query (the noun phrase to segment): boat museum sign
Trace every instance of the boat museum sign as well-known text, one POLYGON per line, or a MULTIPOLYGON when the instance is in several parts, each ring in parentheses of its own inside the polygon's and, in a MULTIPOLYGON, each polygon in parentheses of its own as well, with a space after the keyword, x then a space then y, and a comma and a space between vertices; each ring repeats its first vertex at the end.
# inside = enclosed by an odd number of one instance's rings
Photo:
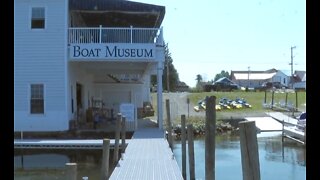
POLYGON ((146 60, 155 59, 155 44, 142 44, 144 45, 138 44, 121 44, 120 43, 116 44, 109 45, 103 44, 71 44, 69 50, 70 58, 72 59, 95 60, 99 59, 100 60, 117 60, 122 59, 122 60, 126 59, 130 60, 131 59, 142 59, 146 60))

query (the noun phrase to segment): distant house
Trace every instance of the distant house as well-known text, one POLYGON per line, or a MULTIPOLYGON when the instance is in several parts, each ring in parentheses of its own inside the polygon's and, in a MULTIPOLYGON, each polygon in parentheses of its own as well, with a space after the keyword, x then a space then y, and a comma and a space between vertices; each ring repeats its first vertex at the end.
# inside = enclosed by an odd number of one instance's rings
POLYGON ((298 71, 296 70, 293 75, 292 80, 294 90, 295 89, 302 89, 306 90, 306 72, 304 71, 298 71))
POLYGON ((226 77, 223 77, 211 83, 209 81, 208 83, 203 85, 203 89, 205 92, 216 91, 231 91, 235 89, 238 89, 238 85, 234 82, 230 80, 230 79, 226 77))
POLYGON ((231 80, 239 85, 239 86, 244 87, 255 88, 260 86, 265 82, 277 82, 286 87, 288 87, 290 78, 285 74, 282 71, 274 69, 269 69, 271 70, 261 71, 231 71, 231 75, 230 76, 231 80))
POLYGON ((177 84, 176 89, 176 91, 181 92, 185 92, 190 90, 189 86, 184 82, 179 81, 177 84))

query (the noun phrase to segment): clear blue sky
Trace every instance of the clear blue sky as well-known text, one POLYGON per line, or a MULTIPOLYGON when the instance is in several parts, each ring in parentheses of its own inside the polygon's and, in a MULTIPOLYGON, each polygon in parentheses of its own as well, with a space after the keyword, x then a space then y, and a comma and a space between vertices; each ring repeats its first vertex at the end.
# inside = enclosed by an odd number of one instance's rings
POLYGON ((167 43, 173 59, 173 63, 179 74, 179 79, 193 88, 196 84, 196 78, 197 74, 201 75, 204 81, 213 80, 215 75, 223 70, 230 72, 232 70, 248 70, 249 65, 251 70, 265 70, 273 68, 280 70, 289 75, 292 67, 288 64, 291 62, 291 46, 297 46, 293 51, 293 70, 306 70, 306 2, 302 0, 247 0, 243 1, 235 0, 155 0, 131 0, 133 1, 166 6, 166 13, 162 25, 164 29, 164 38, 167 43))

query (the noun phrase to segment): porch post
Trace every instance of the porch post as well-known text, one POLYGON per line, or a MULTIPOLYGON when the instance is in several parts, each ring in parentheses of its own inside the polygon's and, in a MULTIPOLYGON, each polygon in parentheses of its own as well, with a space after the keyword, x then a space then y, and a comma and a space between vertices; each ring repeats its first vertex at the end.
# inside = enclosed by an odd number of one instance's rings
POLYGON ((162 79, 163 67, 163 63, 162 61, 158 61, 157 74, 157 120, 159 129, 163 130, 163 116, 162 99, 162 79))
POLYGON ((102 25, 100 25, 99 28, 99 42, 101 45, 101 41, 102 31, 102 25))

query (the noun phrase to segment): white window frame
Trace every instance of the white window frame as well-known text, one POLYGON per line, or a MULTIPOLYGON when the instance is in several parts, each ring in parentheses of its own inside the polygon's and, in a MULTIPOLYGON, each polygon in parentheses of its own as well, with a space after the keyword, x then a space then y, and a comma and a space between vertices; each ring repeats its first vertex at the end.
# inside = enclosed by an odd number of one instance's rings
POLYGON ((29 96, 28 100, 29 114, 32 115, 45 115, 46 110, 45 103, 46 105, 45 100, 45 96, 46 98, 45 93, 46 95, 45 90, 45 84, 43 83, 30 83, 29 86, 29 96), (32 96, 32 85, 42 85, 43 87, 43 112, 41 113, 33 113, 31 112, 32 108, 31 104, 32 96))
POLYGON ((30 7, 30 17, 29 26, 31 30, 37 30, 35 31, 40 30, 45 30, 47 26, 48 21, 47 18, 47 8, 44 6, 34 6, 30 7), (32 17, 33 8, 43 8, 44 10, 44 27, 42 28, 34 28, 32 27, 33 15, 32 17))

